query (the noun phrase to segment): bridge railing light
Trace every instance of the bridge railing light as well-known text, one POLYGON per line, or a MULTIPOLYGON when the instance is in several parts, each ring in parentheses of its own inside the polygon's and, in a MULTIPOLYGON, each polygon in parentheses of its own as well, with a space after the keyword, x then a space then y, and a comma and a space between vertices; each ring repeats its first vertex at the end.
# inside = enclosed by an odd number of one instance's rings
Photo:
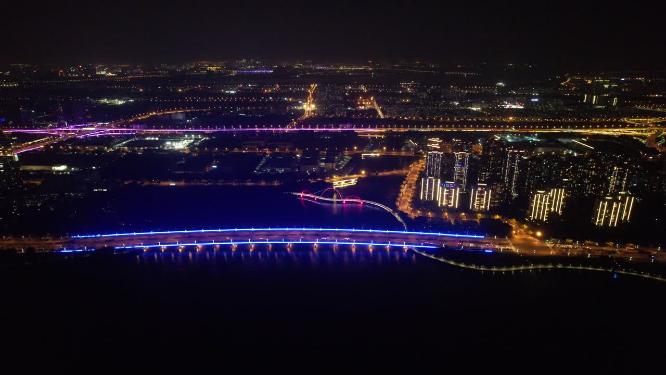
MULTIPOLYGON (((431 236, 446 237, 469 238, 483 239, 486 236, 473 234, 448 233, 419 231, 399 230, 369 229, 345 228, 295 228, 284 227, 280 228, 245 228, 223 229, 203 229, 195 232, 199 233, 228 232, 257 232, 261 231, 278 232, 289 232, 300 231, 309 232, 313 231, 334 232, 348 232, 371 233, 398 234, 431 236)), ((77 235, 70 236, 73 239, 78 239, 102 237, 119 237, 142 236, 180 234, 192 233, 194 231, 186 230, 173 230, 169 231, 132 232, 124 233, 99 234, 77 235)))

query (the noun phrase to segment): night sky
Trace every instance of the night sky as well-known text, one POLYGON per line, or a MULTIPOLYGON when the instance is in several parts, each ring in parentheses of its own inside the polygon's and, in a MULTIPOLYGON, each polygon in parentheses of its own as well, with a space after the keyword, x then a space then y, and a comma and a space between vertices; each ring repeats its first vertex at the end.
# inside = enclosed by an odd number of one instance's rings
POLYGON ((661 12, 648 2, 628 1, 619 5, 611 1, 586 3, 533 1, 529 2, 497 1, 487 5, 477 1, 434 2, 412 1, 242 1, 232 2, 219 0, 178 2, 114 1, 110 2, 54 1, 42 5, 27 1, 3 3, 3 20, 0 24, 2 42, 1 63, 133 62, 181 62, 202 59, 220 59, 252 57, 281 62, 310 59, 321 62, 344 62, 420 60, 446 63, 491 62, 537 63, 546 66, 599 69, 662 69, 666 64, 666 41, 661 12))

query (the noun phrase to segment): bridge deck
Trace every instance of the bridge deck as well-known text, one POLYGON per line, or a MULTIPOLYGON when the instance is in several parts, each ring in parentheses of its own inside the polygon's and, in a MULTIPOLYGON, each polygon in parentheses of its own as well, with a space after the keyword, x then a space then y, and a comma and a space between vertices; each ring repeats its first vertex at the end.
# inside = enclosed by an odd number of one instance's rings
POLYGON ((330 228, 324 229, 301 229, 283 228, 269 229, 230 229, 191 231, 179 231, 114 234, 108 235, 71 237, 62 246, 71 249, 112 247, 119 248, 133 248, 169 246, 182 244, 189 245, 204 244, 211 245, 217 243, 223 244, 240 243, 296 243, 300 242, 311 243, 372 244, 398 246, 430 246, 439 247, 444 245, 453 246, 471 246, 475 247, 492 246, 492 241, 485 239, 481 236, 458 234, 448 234, 421 232, 341 229, 330 228))
POLYGON ((412 247, 416 246, 435 247, 448 246, 482 248, 496 248, 500 246, 509 247, 508 240, 487 239, 479 235, 391 230, 323 228, 318 229, 304 228, 247 228, 241 229, 190 230, 88 235, 46 239, 8 238, 0 240, 0 248, 32 249, 44 251, 66 249, 98 249, 108 247, 120 248, 124 249, 169 246, 222 245, 260 243, 313 243, 350 245, 354 244, 365 245, 412 247))

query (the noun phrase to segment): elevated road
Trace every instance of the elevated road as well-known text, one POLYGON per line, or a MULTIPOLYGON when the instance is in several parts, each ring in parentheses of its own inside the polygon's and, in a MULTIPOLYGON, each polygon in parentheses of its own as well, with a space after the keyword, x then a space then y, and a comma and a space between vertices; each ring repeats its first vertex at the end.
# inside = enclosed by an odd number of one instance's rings
MULTIPOLYGON (((666 281, 664 277, 634 270, 621 268, 609 268, 586 265, 536 263, 501 266, 467 263, 451 260, 437 254, 443 249, 480 251, 486 253, 516 251, 507 239, 486 238, 480 235, 452 233, 367 229, 321 228, 242 228, 236 229, 181 230, 79 235, 62 238, 41 239, 19 238, 0 238, 0 249, 34 250, 38 251, 66 253, 88 253, 111 247, 117 251, 166 251, 170 249, 184 250, 189 249, 217 248, 227 246, 233 249, 243 246, 251 251, 257 246, 265 246, 270 249, 274 246, 282 246, 289 249, 296 245, 306 245, 315 248, 319 246, 348 247, 352 249, 384 249, 395 248, 412 251, 421 256, 459 268, 485 272, 512 272, 550 270, 572 270, 617 273, 659 281, 666 281)), ((571 258, 581 260, 583 257, 571 258)))
POLYGON ((160 128, 111 126, 107 127, 99 126, 72 129, 68 128, 13 128, 3 129, 2 132, 9 134, 15 133, 79 137, 131 135, 140 134, 176 134, 199 133, 205 134, 220 133, 240 133, 244 132, 265 133, 314 132, 346 132, 369 133, 402 132, 476 132, 495 133, 499 132, 512 133, 569 133, 587 135, 610 135, 615 136, 622 135, 646 137, 664 130, 664 128, 649 126, 644 127, 636 126, 584 126, 580 127, 572 126, 533 126, 525 125, 513 126, 509 125, 503 126, 479 126, 470 123, 469 125, 447 126, 438 125, 426 126, 376 126, 372 125, 346 126, 321 126, 317 125, 296 127, 291 128, 270 126, 265 127, 253 126, 234 126, 188 127, 166 127, 160 128))
POLYGON ((335 195, 331 198, 325 197, 318 195, 302 192, 292 192, 291 194, 300 198, 301 199, 312 200, 316 202, 323 202, 347 204, 354 204, 367 205, 378 208, 385 211, 393 216, 403 227, 406 232, 407 230, 407 225, 397 211, 396 211, 385 205, 378 202, 356 198, 349 198, 340 196, 339 198, 336 198, 335 195))
POLYGON ((445 246, 466 246, 482 248, 491 244, 485 240, 484 236, 450 233, 381 230, 369 229, 317 228, 246 228, 244 229, 220 229, 149 232, 91 235, 73 236, 69 238, 65 245, 69 249, 84 249, 110 247, 121 249, 133 249, 188 246, 256 244, 293 244, 297 243, 314 244, 336 244, 343 245, 376 246, 434 248, 445 246))
POLYGON ((2 150, 2 155, 7 156, 11 156, 16 155, 27 152, 33 151, 40 150, 49 145, 60 142, 66 139, 61 136, 55 135, 51 136, 48 136, 35 140, 14 145, 2 150))
POLYGON ((476 248, 481 249, 489 247, 497 248, 510 246, 506 240, 490 240, 481 235, 452 233, 367 229, 329 228, 241 228, 237 229, 213 229, 162 231, 79 235, 61 238, 43 239, 17 238, 5 238, 0 241, 0 248, 33 249, 40 251, 88 251, 104 248, 129 249, 140 249, 195 246, 268 244, 323 244, 353 246, 382 246, 408 248, 436 248, 444 246, 476 248))
MULTIPOLYGON (((410 131, 433 132, 451 131, 460 132, 511 132, 554 133, 563 132, 585 134, 648 136, 665 129, 666 117, 634 118, 552 118, 500 116, 492 117, 441 117, 430 119, 393 118, 371 119, 314 117, 311 111, 307 111, 307 116, 296 123, 255 125, 251 124, 211 124, 206 126, 190 127, 175 126, 167 122, 150 125, 138 122, 157 116, 174 113, 200 111, 205 109, 175 109, 161 112, 151 112, 128 119, 109 123, 96 123, 43 128, 10 128, 1 130, 6 133, 20 133, 83 137, 88 136, 139 134, 213 133, 220 132, 287 132, 308 131, 331 132, 351 131, 361 133, 402 132, 410 131)), ((314 105, 309 97, 307 104, 314 105)))

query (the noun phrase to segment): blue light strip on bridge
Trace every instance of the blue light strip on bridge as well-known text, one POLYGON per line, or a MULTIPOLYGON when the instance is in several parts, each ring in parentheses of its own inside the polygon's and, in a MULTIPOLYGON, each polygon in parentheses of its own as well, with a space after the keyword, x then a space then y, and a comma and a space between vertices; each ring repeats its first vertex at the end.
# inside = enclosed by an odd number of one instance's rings
POLYGON ((189 230, 158 231, 123 233, 104 234, 82 235, 75 235, 70 238, 99 238, 110 237, 133 236, 175 234, 206 233, 241 232, 251 232, 274 231, 286 232, 291 231, 328 232, 349 232, 372 233, 397 234, 412 235, 419 235, 445 237, 468 238, 482 239, 486 237, 482 235, 461 234, 449 233, 413 231, 385 230, 369 229, 356 229, 334 228, 243 228, 237 229, 211 229, 189 230))
POLYGON ((65 249, 67 248, 59 250, 56 252, 63 253, 75 253, 92 252, 96 250, 94 249, 65 249))

